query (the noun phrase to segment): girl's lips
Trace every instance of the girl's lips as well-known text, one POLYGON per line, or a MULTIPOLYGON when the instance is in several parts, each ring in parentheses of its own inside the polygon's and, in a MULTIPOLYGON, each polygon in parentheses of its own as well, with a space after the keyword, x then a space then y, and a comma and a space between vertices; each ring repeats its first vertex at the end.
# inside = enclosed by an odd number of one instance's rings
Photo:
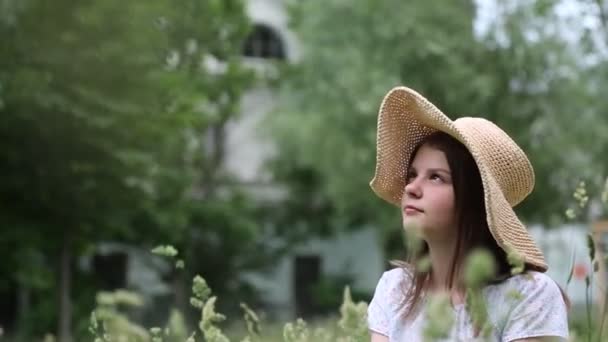
POLYGON ((417 207, 410 205, 408 205, 404 207, 404 210, 403 210, 406 215, 412 215, 423 212, 422 210, 417 207))

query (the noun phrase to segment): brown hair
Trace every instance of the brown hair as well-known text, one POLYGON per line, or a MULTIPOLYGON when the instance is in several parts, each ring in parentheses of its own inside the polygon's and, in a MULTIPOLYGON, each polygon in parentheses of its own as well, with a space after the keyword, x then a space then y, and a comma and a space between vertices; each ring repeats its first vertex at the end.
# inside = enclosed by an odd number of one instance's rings
MULTIPOLYGON (((417 151, 424 145, 435 148, 444 153, 451 172, 454 195, 457 224, 457 235, 456 246, 449 270, 449 274, 445 286, 450 290, 457 286, 455 276, 468 252, 476 248, 484 248, 493 255, 497 266, 495 275, 486 285, 500 283, 511 276, 511 267, 508 262, 506 253, 497 243, 491 234, 487 223, 482 180, 478 168, 474 159, 466 147, 456 139, 443 132, 435 132, 418 144, 411 155, 408 165, 412 163, 417 151)), ((422 241, 422 246, 413 253, 409 250, 407 262, 392 262, 393 265, 403 267, 410 278, 408 288, 404 289, 405 299, 401 305, 407 305, 405 313, 405 320, 414 317, 426 289, 426 284, 432 269, 420 270, 416 266, 420 260, 428 256, 429 251, 427 243, 422 241)), ((525 270, 536 270, 533 266, 527 264, 525 270)), ((569 305, 569 301, 563 292, 565 302, 569 305)), ((406 174, 409 180, 409 169, 406 174)))

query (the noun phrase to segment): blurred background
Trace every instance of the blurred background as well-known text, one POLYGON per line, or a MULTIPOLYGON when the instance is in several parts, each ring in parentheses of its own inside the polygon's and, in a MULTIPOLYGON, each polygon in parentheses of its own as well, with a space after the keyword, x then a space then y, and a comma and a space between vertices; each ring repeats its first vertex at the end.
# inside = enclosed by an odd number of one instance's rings
MULTIPOLYGON (((405 257, 399 212, 373 195, 368 185, 374 171, 377 110, 384 94, 393 86, 406 85, 418 90, 454 119, 461 116, 485 116, 506 130, 527 151, 536 171, 536 191, 517 209, 547 254, 551 276, 567 290, 575 304, 585 303, 585 278, 592 272, 584 236, 594 231, 601 254, 604 250, 606 186, 608 153, 608 2, 601 0, 453 0, 449 1, 385 0, 208 0, 86 1, 0 0, 0 317, 0 334, 21 341, 39 340, 48 332, 62 341, 90 339, 86 328, 99 290, 130 289, 143 295, 144 306, 129 313, 134 320, 150 326, 164 324, 171 308, 181 309, 190 323, 198 318, 189 304, 191 281, 195 274, 203 275, 218 298, 218 312, 238 313, 240 302, 246 302, 270 322, 329 316, 337 312, 345 285, 350 285, 355 299, 368 301, 389 260, 405 257), (177 270, 169 260, 150 254, 152 247, 173 244, 186 268, 177 270), (585 204, 571 194, 585 180, 585 204)), ((606 280, 602 262, 598 282, 606 280)))

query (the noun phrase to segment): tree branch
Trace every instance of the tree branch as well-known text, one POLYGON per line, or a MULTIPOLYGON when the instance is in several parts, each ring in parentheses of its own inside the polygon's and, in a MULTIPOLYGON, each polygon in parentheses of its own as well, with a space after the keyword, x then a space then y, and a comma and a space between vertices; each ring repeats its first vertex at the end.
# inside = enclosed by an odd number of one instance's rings
POLYGON ((608 15, 606 11, 605 5, 603 0, 596 0, 595 2, 598 8, 599 12, 599 17, 604 33, 606 43, 608 43, 608 15))

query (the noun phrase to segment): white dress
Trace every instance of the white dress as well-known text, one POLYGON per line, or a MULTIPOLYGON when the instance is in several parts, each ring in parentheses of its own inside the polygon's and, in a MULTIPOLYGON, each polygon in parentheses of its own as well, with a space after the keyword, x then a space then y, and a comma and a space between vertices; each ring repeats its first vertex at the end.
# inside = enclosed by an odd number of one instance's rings
MULTIPOLYGON (((544 273, 530 271, 525 274, 513 276, 499 284, 484 287, 483 294, 487 304, 489 320, 492 325, 491 341, 511 341, 524 338, 543 336, 553 336, 568 339, 568 329, 567 308, 557 284, 544 273), (520 296, 513 296, 514 290, 519 292, 520 296)), ((390 342, 403 341, 423 341, 422 333, 426 319, 424 309, 412 320, 406 322, 403 318, 404 308, 399 306, 404 298, 404 287, 406 290, 411 282, 410 274, 402 268, 395 268, 383 274, 376 288, 374 296, 368 307, 367 319, 370 330, 388 337, 390 342)), ((464 304, 453 306, 454 322, 448 341, 474 341, 474 329, 464 304)))

